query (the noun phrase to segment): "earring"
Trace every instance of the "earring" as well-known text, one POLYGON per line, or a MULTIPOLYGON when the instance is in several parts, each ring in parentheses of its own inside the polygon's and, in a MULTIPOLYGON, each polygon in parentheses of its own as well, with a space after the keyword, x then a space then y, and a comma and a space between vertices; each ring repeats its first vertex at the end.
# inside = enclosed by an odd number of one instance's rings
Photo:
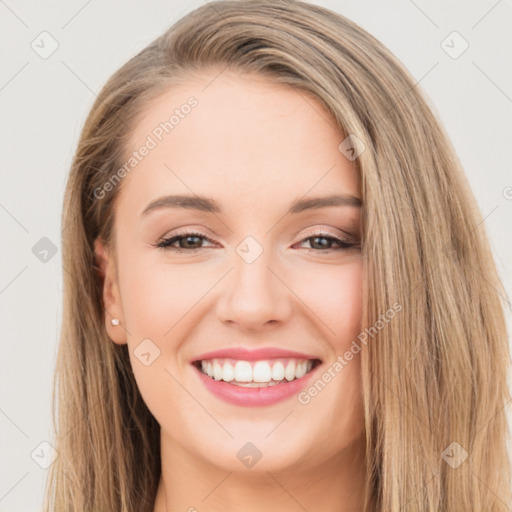
POLYGON ((111 321, 112 326, 118 326, 120 323, 119 319, 115 318, 112 318, 111 321))

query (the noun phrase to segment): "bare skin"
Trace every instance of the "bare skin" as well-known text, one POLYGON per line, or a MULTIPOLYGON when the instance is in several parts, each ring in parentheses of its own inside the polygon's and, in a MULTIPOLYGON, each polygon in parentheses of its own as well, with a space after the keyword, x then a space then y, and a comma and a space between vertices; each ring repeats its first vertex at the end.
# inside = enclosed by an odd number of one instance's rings
POLYGON ((115 222, 116 262, 98 239, 95 247, 105 272, 104 300, 107 312, 106 327, 113 343, 128 344, 134 375, 145 402, 161 427, 162 473, 153 512, 262 510, 344 512, 361 511, 364 469, 364 423, 360 379, 360 355, 355 355, 340 372, 331 369, 338 356, 347 352, 360 331, 362 307, 362 260, 359 246, 361 214, 359 206, 346 204, 286 213, 293 200, 334 195, 361 197, 354 165, 337 148, 344 138, 322 106, 307 93, 271 83, 258 75, 240 75, 217 71, 171 89, 149 105, 133 134, 131 146, 138 149, 157 126, 192 95, 198 103, 122 181, 115 222), (190 361, 202 353, 228 347, 275 347, 313 354, 322 361, 315 380, 330 369, 331 381, 305 404, 295 396, 268 406, 238 406, 222 401, 205 387, 190 361), (152 201, 170 194, 212 197, 222 210, 216 213, 177 207, 152 209, 146 216, 141 214, 152 201), (249 264, 236 249, 248 235, 263 252, 249 264), (248 468, 236 454, 250 441, 262 455, 255 465, 248 468), (155 246, 179 232, 199 232, 204 238, 183 238, 171 244, 182 253, 155 246), (147 352, 159 355, 147 366, 134 353, 144 339, 147 352), (119 318, 121 325, 111 326, 111 317, 119 318), (346 248, 335 239, 351 244, 346 248))

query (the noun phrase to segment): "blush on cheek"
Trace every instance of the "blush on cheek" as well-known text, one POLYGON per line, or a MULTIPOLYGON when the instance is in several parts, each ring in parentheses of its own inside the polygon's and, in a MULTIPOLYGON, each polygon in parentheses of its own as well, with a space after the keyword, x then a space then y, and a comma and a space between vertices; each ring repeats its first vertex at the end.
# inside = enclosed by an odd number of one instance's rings
POLYGON ((204 277, 198 279, 197 272, 185 271, 183 266, 172 268, 168 266, 158 267, 146 263, 136 266, 137 274, 132 272, 127 278, 125 284, 126 290, 130 290, 123 302, 123 307, 131 329, 145 336, 153 335, 162 339, 168 332, 200 299, 208 289, 208 279, 204 277))
POLYGON ((295 288, 297 294, 317 317, 315 324, 322 328, 326 337, 336 349, 338 353, 354 339, 360 331, 362 314, 362 264, 359 260, 352 263, 337 267, 333 265, 326 266, 325 272, 315 274, 310 279, 302 280, 300 288, 295 288))

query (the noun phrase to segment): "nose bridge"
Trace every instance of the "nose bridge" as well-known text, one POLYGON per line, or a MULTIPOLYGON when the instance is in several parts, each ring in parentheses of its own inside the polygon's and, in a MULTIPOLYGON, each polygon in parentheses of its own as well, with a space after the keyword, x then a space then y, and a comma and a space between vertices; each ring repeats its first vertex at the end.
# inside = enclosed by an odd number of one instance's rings
POLYGON ((256 328, 265 324, 271 320, 282 321, 286 318, 290 310, 290 305, 287 290, 269 268, 273 268, 272 250, 266 247, 252 236, 247 236, 235 249, 233 256, 233 270, 228 277, 227 284, 219 301, 218 314, 220 319, 233 321, 245 327, 256 328))

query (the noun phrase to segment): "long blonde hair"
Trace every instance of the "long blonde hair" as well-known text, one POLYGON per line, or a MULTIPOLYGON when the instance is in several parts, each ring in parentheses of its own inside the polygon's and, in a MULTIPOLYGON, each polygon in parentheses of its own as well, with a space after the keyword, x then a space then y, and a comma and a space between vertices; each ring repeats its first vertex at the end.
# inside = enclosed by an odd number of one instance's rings
POLYGON ((118 186, 99 200, 93 192, 107 182, 126 161, 127 141, 147 102, 190 75, 210 69, 260 73, 270 80, 313 94, 335 119, 343 136, 355 135, 366 147, 355 161, 363 194, 364 326, 373 326, 390 305, 399 302, 403 309, 361 351, 366 447, 365 510, 382 512, 505 511, 512 507, 509 460, 506 448, 507 423, 503 408, 510 398, 506 380, 510 358, 501 295, 506 295, 497 275, 479 213, 460 164, 444 130, 428 106, 419 86, 396 58, 375 38, 341 15, 303 1, 212 1, 185 16, 116 72, 101 90, 84 125, 69 175, 63 209, 62 253, 64 272, 63 320, 54 385, 54 418, 56 459, 49 473, 45 511, 152 512, 161 469, 159 426, 141 398, 131 369, 127 346, 114 344, 106 335, 101 276, 94 255, 94 241, 98 236, 113 248, 112 231, 118 186))

